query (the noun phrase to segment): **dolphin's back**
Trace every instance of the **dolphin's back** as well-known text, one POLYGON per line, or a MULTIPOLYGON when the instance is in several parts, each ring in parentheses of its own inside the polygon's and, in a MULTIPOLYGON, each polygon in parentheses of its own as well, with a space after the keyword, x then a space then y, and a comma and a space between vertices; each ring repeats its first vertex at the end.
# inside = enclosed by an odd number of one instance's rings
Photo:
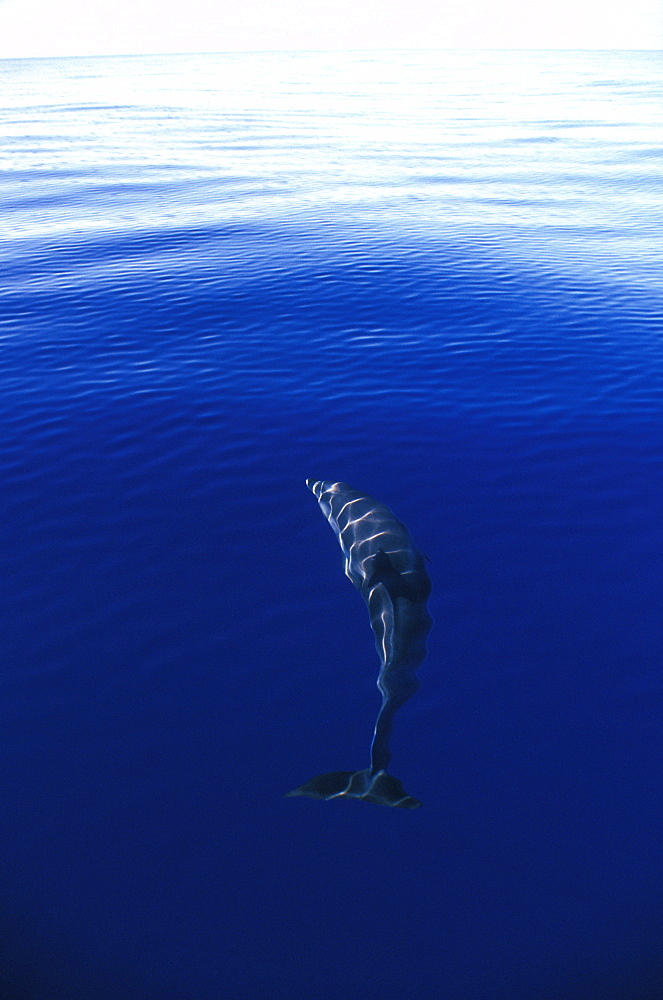
POLYGON ((345 572, 362 595, 368 607, 381 665, 378 682, 383 701, 376 723, 371 752, 371 768, 356 772, 336 772, 316 778, 290 793, 322 798, 355 797, 394 806, 410 808, 421 803, 405 793, 400 782, 385 771, 391 757, 389 743, 395 711, 418 689, 416 670, 427 654, 426 639, 433 622, 426 605, 431 587, 422 554, 415 545, 406 527, 387 506, 341 482, 306 480, 337 537, 345 558, 345 572))
POLYGON ((343 483, 319 482, 308 480, 307 484, 317 498, 321 508, 337 536, 346 561, 346 574, 367 600, 365 591, 371 579, 371 562, 379 552, 384 553, 395 570, 412 583, 412 598, 426 599, 430 592, 430 582, 425 570, 423 557, 415 545, 406 526, 397 519, 389 507, 343 483))

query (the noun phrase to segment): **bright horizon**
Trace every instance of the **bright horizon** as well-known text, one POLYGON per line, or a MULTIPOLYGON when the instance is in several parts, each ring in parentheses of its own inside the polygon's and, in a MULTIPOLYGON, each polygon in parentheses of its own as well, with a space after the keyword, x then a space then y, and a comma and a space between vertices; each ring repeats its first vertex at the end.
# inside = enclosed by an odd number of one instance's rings
POLYGON ((554 8, 535 5, 529 0, 449 0, 445 4, 421 0, 340 0, 334 6, 315 0, 246 0, 232 5, 208 0, 172 0, 158 5, 154 0, 118 0, 113 4, 91 5, 88 0, 0 0, 0 58, 273 50, 363 50, 484 48, 495 49, 663 49, 663 0, 567 0, 559 0, 554 8))

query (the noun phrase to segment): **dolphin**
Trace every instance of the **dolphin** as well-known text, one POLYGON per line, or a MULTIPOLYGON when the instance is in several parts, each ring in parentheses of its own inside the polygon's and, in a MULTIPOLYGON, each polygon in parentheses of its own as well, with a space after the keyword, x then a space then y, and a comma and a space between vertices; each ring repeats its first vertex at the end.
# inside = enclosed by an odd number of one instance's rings
POLYGON ((325 799, 354 798, 398 808, 417 808, 421 802, 406 793, 400 780, 386 772, 391 757, 389 745, 395 713, 419 688, 416 671, 427 655, 426 640, 433 622, 426 603, 432 588, 422 554, 413 542, 408 530, 387 506, 341 482, 317 481, 308 478, 306 484, 316 497, 322 511, 338 538, 345 560, 345 573, 361 594, 368 607, 380 663, 377 685, 382 695, 382 705, 377 718, 371 749, 371 767, 357 771, 336 771, 318 776, 289 792, 287 796, 306 796, 325 799))

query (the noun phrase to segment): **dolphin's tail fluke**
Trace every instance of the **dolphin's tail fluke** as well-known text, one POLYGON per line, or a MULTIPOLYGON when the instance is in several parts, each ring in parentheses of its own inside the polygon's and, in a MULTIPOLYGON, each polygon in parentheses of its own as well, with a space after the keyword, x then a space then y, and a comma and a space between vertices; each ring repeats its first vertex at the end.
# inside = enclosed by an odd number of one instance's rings
POLYGON ((343 771, 330 772, 317 777, 287 793, 288 797, 297 796, 305 796, 327 800, 337 798, 355 798, 396 808, 416 808, 421 806, 421 802, 406 793, 400 780, 381 770, 374 772, 369 768, 355 772, 343 771))

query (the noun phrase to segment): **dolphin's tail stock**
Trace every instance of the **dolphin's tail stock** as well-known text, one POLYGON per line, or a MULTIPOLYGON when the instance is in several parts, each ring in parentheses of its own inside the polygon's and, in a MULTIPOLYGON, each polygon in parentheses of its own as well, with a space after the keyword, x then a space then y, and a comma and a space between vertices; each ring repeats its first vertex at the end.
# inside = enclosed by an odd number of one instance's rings
POLYGON ((337 798, 355 798, 396 808, 416 808, 421 806, 421 802, 406 793, 400 780, 388 774, 383 770, 374 771, 370 768, 354 772, 344 771, 330 772, 317 777, 287 793, 288 797, 305 796, 327 800, 337 798))

